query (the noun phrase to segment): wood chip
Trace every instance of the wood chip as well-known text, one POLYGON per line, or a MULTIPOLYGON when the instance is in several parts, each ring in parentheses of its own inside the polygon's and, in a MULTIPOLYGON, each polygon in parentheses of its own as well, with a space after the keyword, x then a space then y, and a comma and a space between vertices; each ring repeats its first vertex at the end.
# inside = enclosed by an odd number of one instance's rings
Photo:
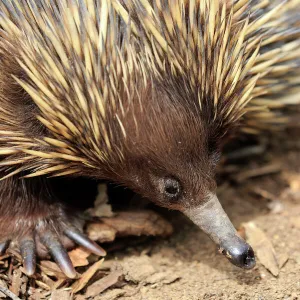
POLYGON ((279 264, 277 258, 276 253, 271 242, 262 230, 258 228, 256 224, 252 222, 250 222, 243 225, 245 229, 247 240, 254 250, 257 257, 261 264, 275 276, 278 276, 279 272, 279 264))
POLYGON ((173 230, 172 225, 158 214, 152 211, 148 210, 141 210, 137 211, 129 211, 119 212, 115 217, 109 218, 102 218, 101 221, 106 224, 114 228, 117 232, 117 236, 122 236, 122 237, 131 235, 136 236, 144 235, 149 236, 167 236, 172 234, 173 230))
POLYGON ((89 297, 93 297, 98 295, 110 287, 114 285, 119 282, 120 277, 122 276, 122 272, 120 271, 115 271, 113 272, 97 281, 87 288, 86 296, 89 297))
POLYGON ((40 287, 43 289, 47 290, 51 290, 51 288, 46 284, 45 283, 38 280, 36 280, 35 283, 40 287))
POLYGON ((97 241, 101 243, 107 242, 111 242, 115 240, 116 236, 117 230, 110 226, 102 223, 92 223, 87 226, 87 233, 90 239, 94 240, 92 241, 97 241))
POLYGON ((49 261, 48 261, 45 260, 40 262, 39 266, 42 271, 43 272, 47 275, 49 276, 53 276, 57 278, 63 279, 67 279, 67 277, 60 269, 56 263, 49 261))
POLYGON ((42 291, 38 289, 30 287, 29 290, 30 297, 29 295, 28 300, 44 300, 45 298, 44 293, 42 293, 42 291))
POLYGON ((55 290, 57 291, 53 291, 51 295, 51 300, 70 300, 72 299, 71 292, 72 291, 62 290, 55 290))
POLYGON ((89 262, 87 258, 91 255, 91 252, 81 247, 80 247, 68 252, 70 258, 72 262, 74 267, 86 266, 90 263, 89 262))
POLYGON ((53 289, 53 288, 56 282, 54 281, 50 278, 44 273, 41 274, 42 278, 42 282, 48 286, 51 288, 49 289, 53 289))
POLYGON ((92 240, 97 241, 101 243, 106 242, 110 242, 114 241, 117 236, 121 237, 134 236, 168 236, 172 234, 173 228, 171 224, 155 212, 148 210, 141 210, 137 211, 130 211, 118 212, 115 216, 111 217, 100 218, 101 222, 94 223, 96 222, 90 223, 87 227, 87 231, 88 235, 92 240))
POLYGON ((60 288, 65 284, 67 280, 70 280, 68 279, 58 279, 55 283, 52 288, 52 290, 55 290, 60 288))
POLYGON ((13 271, 12 279, 12 283, 10 289, 10 291, 14 293, 17 296, 19 296, 20 289, 22 284, 22 277, 21 279, 22 273, 20 269, 17 269, 13 271))
POLYGON ((268 200, 274 201, 276 199, 275 195, 274 195, 268 191, 258 187, 255 187, 251 192, 255 193, 255 194, 260 196, 268 200))
POLYGON ((112 208, 110 204, 108 204, 109 200, 108 201, 107 188, 106 184, 99 184, 98 187, 98 194, 96 199, 94 203, 94 208, 91 208, 87 210, 88 214, 95 217, 111 217, 115 214, 112 212, 112 208))
POLYGON ((75 293, 79 292, 81 290, 86 286, 88 282, 100 268, 104 260, 104 258, 102 259, 91 266, 87 271, 82 274, 80 279, 75 282, 72 286, 72 292, 75 293))

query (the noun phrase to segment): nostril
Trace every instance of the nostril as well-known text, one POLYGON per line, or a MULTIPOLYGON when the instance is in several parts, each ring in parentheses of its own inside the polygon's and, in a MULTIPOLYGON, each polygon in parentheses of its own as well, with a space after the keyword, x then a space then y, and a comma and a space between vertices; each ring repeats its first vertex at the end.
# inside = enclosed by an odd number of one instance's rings
POLYGON ((253 249, 250 246, 249 248, 245 255, 244 264, 244 268, 246 269, 250 269, 254 267, 256 263, 255 261, 255 257, 253 249))
POLYGON ((255 265, 256 264, 254 251, 250 245, 244 242, 244 241, 237 237, 236 239, 229 241, 231 242, 226 245, 222 244, 224 245, 220 248, 220 252, 226 256, 231 263, 241 268, 246 269, 252 269, 255 265))

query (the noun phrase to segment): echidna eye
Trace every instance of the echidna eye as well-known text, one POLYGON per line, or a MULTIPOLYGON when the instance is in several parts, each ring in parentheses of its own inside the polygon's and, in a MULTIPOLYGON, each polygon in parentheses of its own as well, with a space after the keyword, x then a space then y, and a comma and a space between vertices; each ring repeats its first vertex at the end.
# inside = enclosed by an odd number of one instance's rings
POLYGON ((171 199, 175 199, 179 197, 181 192, 181 187, 179 181, 173 178, 166 178, 164 181, 164 192, 165 196, 166 196, 171 199))

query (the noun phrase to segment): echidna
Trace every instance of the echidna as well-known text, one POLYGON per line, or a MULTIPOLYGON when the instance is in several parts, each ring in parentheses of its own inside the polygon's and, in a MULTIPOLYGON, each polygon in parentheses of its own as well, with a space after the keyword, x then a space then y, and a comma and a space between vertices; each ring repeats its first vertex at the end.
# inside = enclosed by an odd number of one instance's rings
POLYGON ((162 206, 181 211, 210 236, 220 247, 233 264, 248 269, 255 265, 254 253, 250 246, 239 237, 216 197, 215 170, 223 146, 230 136, 239 132, 255 133, 280 127, 288 122, 287 109, 300 102, 299 82, 300 40, 300 0, 279 1, 263 0, 91 0, 3 0, 0 4, 1 39, 0 44, 0 168, 2 180, 0 186, 0 247, 3 251, 10 241, 19 245, 27 274, 33 274, 35 267, 35 252, 43 252, 45 245, 66 274, 71 277, 76 275, 65 249, 71 240, 89 248, 98 255, 105 255, 104 250, 84 237, 70 212, 52 196, 47 184, 47 176, 84 176, 99 179, 104 179, 124 185, 162 206))

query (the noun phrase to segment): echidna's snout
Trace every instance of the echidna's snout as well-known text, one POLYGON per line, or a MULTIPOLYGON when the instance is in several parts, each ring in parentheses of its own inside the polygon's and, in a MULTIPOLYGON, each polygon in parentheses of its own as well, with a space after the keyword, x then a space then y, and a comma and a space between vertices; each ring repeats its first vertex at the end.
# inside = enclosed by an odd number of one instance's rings
POLYGON ((232 264, 233 264, 241 268, 248 269, 250 269, 254 267, 256 263, 255 260, 255 256, 252 247, 239 237, 236 234, 233 238, 225 240, 220 246, 220 252, 226 256, 232 264))
POLYGON ((228 258, 230 262, 239 267, 246 269, 252 269, 255 265, 255 257, 254 252, 250 245, 246 243, 243 239, 238 236, 235 229, 218 200, 217 196, 212 194, 206 203, 197 207, 190 208, 185 210, 184 213, 210 237, 220 248, 220 252, 224 254, 228 258))

